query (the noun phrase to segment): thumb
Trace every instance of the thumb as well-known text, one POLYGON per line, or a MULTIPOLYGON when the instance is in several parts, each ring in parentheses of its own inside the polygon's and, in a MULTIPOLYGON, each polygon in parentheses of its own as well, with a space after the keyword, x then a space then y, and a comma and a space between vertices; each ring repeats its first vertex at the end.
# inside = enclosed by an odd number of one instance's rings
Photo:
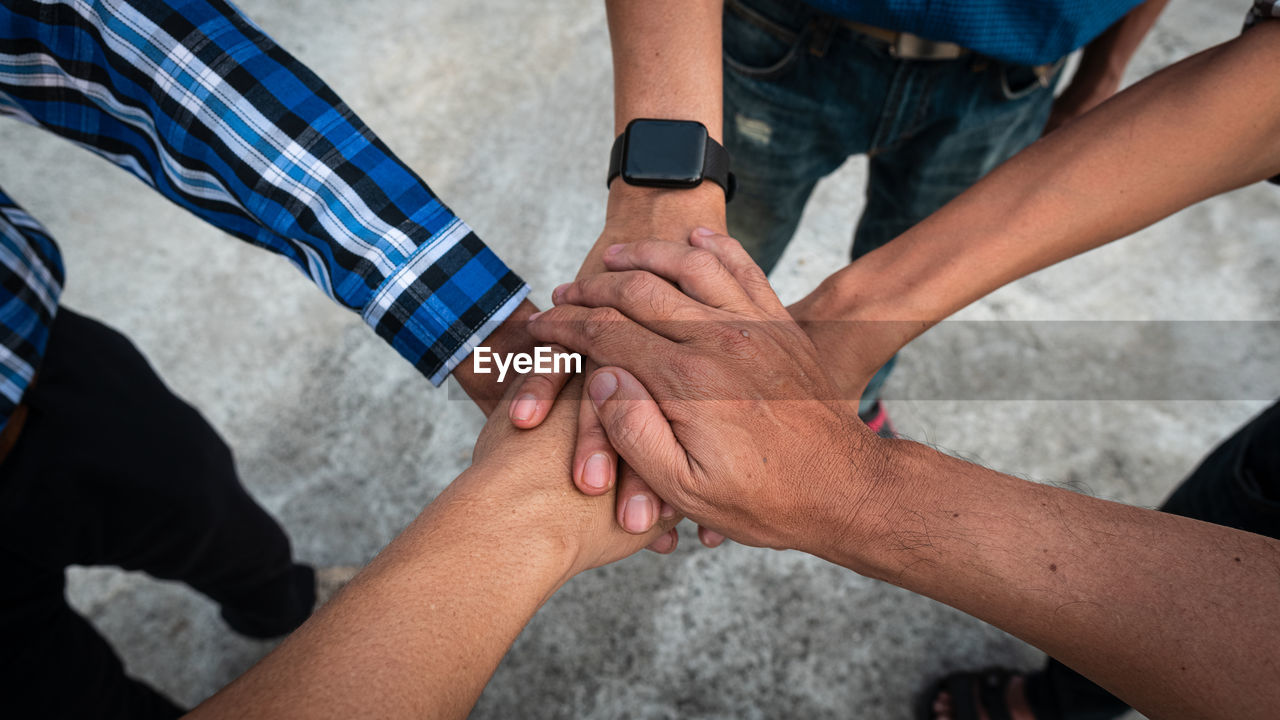
POLYGON ((661 498, 676 501, 684 494, 680 490, 690 470, 687 456, 658 405, 641 383, 630 373, 618 367, 605 367, 596 371, 588 381, 587 393, 613 447, 629 466, 646 479, 661 498))

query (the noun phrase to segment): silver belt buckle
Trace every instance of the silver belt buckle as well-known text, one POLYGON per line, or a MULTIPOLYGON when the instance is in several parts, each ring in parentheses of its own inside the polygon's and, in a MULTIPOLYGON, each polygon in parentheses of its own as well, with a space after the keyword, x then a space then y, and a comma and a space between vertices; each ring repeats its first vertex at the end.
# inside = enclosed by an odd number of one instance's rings
POLYGON ((899 33, 897 40, 890 46, 890 54, 894 57, 905 60, 951 60, 959 58, 965 54, 965 49, 956 44, 947 42, 936 42, 908 33, 899 33))

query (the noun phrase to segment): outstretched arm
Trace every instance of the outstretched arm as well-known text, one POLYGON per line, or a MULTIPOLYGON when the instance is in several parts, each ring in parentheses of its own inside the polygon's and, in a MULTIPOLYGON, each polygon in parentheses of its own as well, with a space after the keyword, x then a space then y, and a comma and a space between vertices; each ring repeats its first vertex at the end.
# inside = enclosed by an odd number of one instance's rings
MULTIPOLYGON (((0 7, 0 113, 43 127, 101 155, 200 218, 241 239, 287 258, 335 301, 359 313, 367 324, 436 385, 456 369, 465 389, 487 414, 503 395, 490 376, 473 376, 464 360, 476 345, 488 342, 503 351, 528 350, 523 319, 535 310, 524 298, 529 289, 323 81, 232 6, 220 0, 196 0, 180 3, 123 1, 111 3, 6 3, 0 7)), ((60 276, 55 247, 40 230, 23 225, 24 242, 43 250, 22 260, 30 267, 14 277, 60 276)), ((38 361, 38 334, 24 327, 7 334, 6 346, 29 366, 38 361)))
POLYGON ((537 431, 516 432, 507 419, 505 405, 496 411, 477 444, 475 463, 442 492, 423 513, 335 598, 251 670, 192 712, 192 718, 465 718, 509 646, 536 611, 564 582, 577 573, 627 556, 664 534, 677 520, 666 521, 646 535, 630 535, 618 529, 612 518, 613 496, 586 497, 566 479, 580 380, 566 389, 566 398, 537 431))
POLYGON ((589 379, 588 393, 615 447, 669 502, 703 525, 747 544, 804 550, 853 570, 946 602, 1040 647, 1152 717, 1270 718, 1280 701, 1274 676, 1280 653, 1272 639, 1280 633, 1280 541, 1031 483, 947 456, 909 441, 880 439, 858 422, 853 404, 839 399, 811 342, 789 318, 761 272, 736 242, 724 236, 694 235, 695 248, 655 242, 618 247, 604 257, 613 272, 556 289, 556 306, 530 323, 534 335, 594 356, 604 367, 589 379))
POLYGON ((802 324, 841 336, 824 338, 821 346, 847 348, 850 363, 837 374, 865 380, 901 346, 947 316, 1008 282, 1136 231, 1199 200, 1280 174, 1280 84, 1273 81, 1280 64, 1280 22, 1262 21, 1241 36, 1171 66, 1124 91, 1092 111, 1030 146, 911 230, 828 278, 793 310, 802 324))

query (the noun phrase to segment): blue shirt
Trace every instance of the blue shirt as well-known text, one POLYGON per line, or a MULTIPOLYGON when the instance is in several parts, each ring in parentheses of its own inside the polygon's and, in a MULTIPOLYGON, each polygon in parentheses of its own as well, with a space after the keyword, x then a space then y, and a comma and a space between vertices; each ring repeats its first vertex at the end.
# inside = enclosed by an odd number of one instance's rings
POLYGON ((910 33, 935 41, 952 42, 980 54, 1007 62, 1025 65, 1049 64, 1086 45, 1139 4, 1143 0, 878 0, 805 0, 808 4, 839 17, 890 30, 910 33))
MULTIPOLYGON (((219 0, 6 0, 0 7, 0 112, 56 133, 104 157, 193 214, 243 240, 287 258, 331 298, 352 310, 436 385, 528 295, 527 287, 322 81, 226 2, 219 0)), ((0 427, 6 423, 38 369, 65 277, 60 252, 47 231, 0 190, 0 427)))

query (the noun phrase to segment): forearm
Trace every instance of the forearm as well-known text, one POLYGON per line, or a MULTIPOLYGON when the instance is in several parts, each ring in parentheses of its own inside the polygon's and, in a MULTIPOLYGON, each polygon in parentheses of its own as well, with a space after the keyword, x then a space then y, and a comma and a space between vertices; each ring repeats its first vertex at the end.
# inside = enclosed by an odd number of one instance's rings
POLYGON ((1076 73, 1076 80, 1103 84, 1109 87, 1109 92, 1114 92, 1123 78, 1125 70, 1142 41, 1153 26, 1167 4, 1169 0, 1148 0, 1132 10, 1086 46, 1076 73))
POLYGON ((406 717, 465 718, 508 647, 535 612, 568 576, 564 547, 519 529, 543 526, 554 505, 528 493, 516 504, 509 498, 479 491, 476 487, 495 480, 474 467, 457 479, 394 541, 351 584, 258 665, 197 709, 192 717, 293 718, 406 717))
POLYGON ((871 499, 831 505, 852 509, 814 540, 815 553, 844 566, 942 601, 1026 640, 1105 687, 1151 717, 1265 717, 1280 701, 1274 675, 1280 652, 1268 639, 1280 635, 1280 620, 1274 612, 1280 599, 1280 544, 1268 538, 1153 511, 1118 504, 1016 479, 942 454, 915 443, 896 441, 879 479, 882 488, 895 488, 871 499))
MULTIPOLYGON (((687 120, 701 122, 715 141, 722 142, 722 85, 721 28, 722 0, 610 0, 606 3, 613 56, 614 78, 615 138, 632 119, 643 118, 687 120)), ((586 260, 580 275, 599 273, 604 269, 599 258, 605 247, 614 243, 653 237, 682 242, 698 225, 724 229, 725 195, 720 186, 708 181, 692 189, 669 189, 634 187, 616 179, 610 186, 605 232, 586 260)))
POLYGON ((829 319, 884 319, 917 321, 913 334, 1012 280, 1135 231, 1201 199, 1266 178, 1280 170, 1280 146, 1273 141, 1280 131, 1280 86, 1271 80, 1280 61, 1280 23, 1263 23, 1240 38, 1179 63, 1124 91, 1102 106, 1028 148, 913 229, 828 279, 820 290, 829 319))
POLYGON ((712 138, 722 142, 721 16, 723 0, 608 0, 606 4, 614 67, 615 136, 621 134, 627 123, 636 118, 654 118, 689 120, 703 122, 712 138))
POLYGON ((321 79, 227 3, 193 0, 179 4, 123 0, 112 3, 5 4, 0 10, 0 54, 40 72, 4 73, 0 80, 0 112, 10 112, 105 156, 175 203, 226 232, 289 259, 335 301, 359 313, 374 330, 435 384, 444 380, 454 356, 480 333, 485 322, 508 309, 527 288, 401 159, 397 158, 321 79), (143 72, 151 82, 103 82, 116 68, 143 72), (453 281, 442 293, 441 275, 453 281), (125 114, 111 108, 135 108, 125 114))

